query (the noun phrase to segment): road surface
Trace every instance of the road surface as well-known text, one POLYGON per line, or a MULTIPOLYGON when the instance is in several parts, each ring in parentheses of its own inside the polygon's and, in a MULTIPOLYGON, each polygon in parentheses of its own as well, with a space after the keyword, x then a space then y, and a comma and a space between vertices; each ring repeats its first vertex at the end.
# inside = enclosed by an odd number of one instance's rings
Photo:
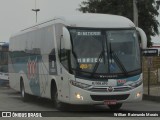
MULTIPOLYGON (((63 112, 59 111, 52 106, 50 100, 35 97, 31 97, 31 100, 28 102, 23 102, 21 99, 20 93, 17 92, 9 88, 5 87, 1 87, 0 90, 0 111, 25 111, 29 112, 30 111, 34 112, 39 111, 45 111, 44 115, 51 115, 52 117, 42 118, 37 118, 37 120, 49 120, 53 117, 54 117, 54 119, 56 119, 60 120, 65 118, 65 120, 75 120, 81 119, 82 116, 83 118, 83 120, 103 120, 105 119, 106 120, 106 117, 113 116, 113 111, 112 113, 108 107, 104 105, 94 106, 72 106, 71 108, 72 110, 68 112, 63 112)), ((143 102, 135 103, 125 103, 122 107, 120 111, 116 111, 116 113, 135 113, 138 111, 141 113, 143 113, 143 111, 148 111, 150 114, 150 111, 154 111, 156 113, 160 112, 160 103, 158 103, 150 101, 141 101, 143 102)), ((114 116, 115 117, 110 117, 111 120, 117 120, 119 119, 126 120, 130 119, 128 120, 138 119, 135 117, 118 117, 114 116)), ((152 118, 153 117, 148 117, 144 120, 148 120, 152 118)), ((160 117, 154 117, 154 119, 158 120, 160 117)), ((10 118, 4 118, 2 119, 8 120, 12 119, 10 118)), ((139 118, 143 120, 144 118, 144 117, 139 118)), ((15 119, 16 120, 18 118, 12 118, 13 120, 15 119)), ((25 119, 29 119, 27 118, 22 118, 25 119)))

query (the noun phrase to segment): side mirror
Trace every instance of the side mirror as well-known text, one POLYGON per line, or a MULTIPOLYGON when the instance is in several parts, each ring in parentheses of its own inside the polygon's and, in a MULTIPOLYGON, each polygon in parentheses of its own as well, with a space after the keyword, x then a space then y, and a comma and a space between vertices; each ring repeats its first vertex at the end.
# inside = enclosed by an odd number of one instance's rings
POLYGON ((142 46, 141 44, 142 49, 146 49, 147 47, 147 38, 145 33, 141 28, 137 27, 136 28, 137 32, 138 31, 141 38, 141 42, 142 46))
POLYGON ((70 50, 71 48, 71 43, 70 34, 67 28, 65 27, 63 27, 63 37, 64 43, 64 47, 66 50, 70 50))

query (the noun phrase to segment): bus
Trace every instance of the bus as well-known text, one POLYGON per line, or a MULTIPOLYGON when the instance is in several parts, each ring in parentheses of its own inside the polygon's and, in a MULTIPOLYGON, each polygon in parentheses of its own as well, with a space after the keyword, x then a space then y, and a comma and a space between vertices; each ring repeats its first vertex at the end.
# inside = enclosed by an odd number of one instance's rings
POLYGON ((137 102, 142 100, 143 90, 142 68, 141 49, 146 48, 146 36, 143 30, 135 26, 133 22, 126 18, 121 16, 104 14, 93 14, 85 13, 87 14, 74 15, 59 17, 40 23, 25 29, 10 37, 9 56, 9 71, 10 87, 21 92, 22 99, 25 101, 32 95, 51 99, 57 109, 63 110, 67 105, 108 105, 110 109, 114 109, 116 110, 120 109, 123 103, 130 102, 137 102))
POLYGON ((8 71, 8 54, 9 44, 5 42, 0 42, 0 86, 7 86, 9 84, 8 71))

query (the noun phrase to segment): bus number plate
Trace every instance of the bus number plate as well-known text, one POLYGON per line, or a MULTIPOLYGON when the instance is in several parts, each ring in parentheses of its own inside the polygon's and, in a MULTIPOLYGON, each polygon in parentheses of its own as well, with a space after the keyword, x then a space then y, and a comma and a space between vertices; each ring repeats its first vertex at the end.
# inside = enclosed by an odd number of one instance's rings
POLYGON ((117 101, 115 100, 105 100, 104 103, 106 105, 113 105, 117 104, 117 101))
POLYGON ((108 84, 108 82, 94 81, 96 82, 92 82, 92 85, 97 86, 107 86, 108 84))

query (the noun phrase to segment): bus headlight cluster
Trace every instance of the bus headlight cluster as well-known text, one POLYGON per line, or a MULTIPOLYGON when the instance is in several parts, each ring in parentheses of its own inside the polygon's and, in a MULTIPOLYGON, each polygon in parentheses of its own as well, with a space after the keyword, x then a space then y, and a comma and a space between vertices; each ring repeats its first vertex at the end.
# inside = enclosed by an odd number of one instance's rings
POLYGON ((77 99, 83 100, 83 96, 81 94, 77 93, 75 93, 77 99))
POLYGON ((132 87, 135 88, 141 85, 142 84, 142 80, 143 79, 139 80, 133 83, 132 83, 128 85, 132 87))
POLYGON ((70 83, 75 86, 83 89, 86 89, 92 85, 89 85, 75 81, 71 80, 70 83))
POLYGON ((137 99, 139 96, 140 98, 142 94, 140 93, 142 92, 138 92, 136 95, 137 99))

